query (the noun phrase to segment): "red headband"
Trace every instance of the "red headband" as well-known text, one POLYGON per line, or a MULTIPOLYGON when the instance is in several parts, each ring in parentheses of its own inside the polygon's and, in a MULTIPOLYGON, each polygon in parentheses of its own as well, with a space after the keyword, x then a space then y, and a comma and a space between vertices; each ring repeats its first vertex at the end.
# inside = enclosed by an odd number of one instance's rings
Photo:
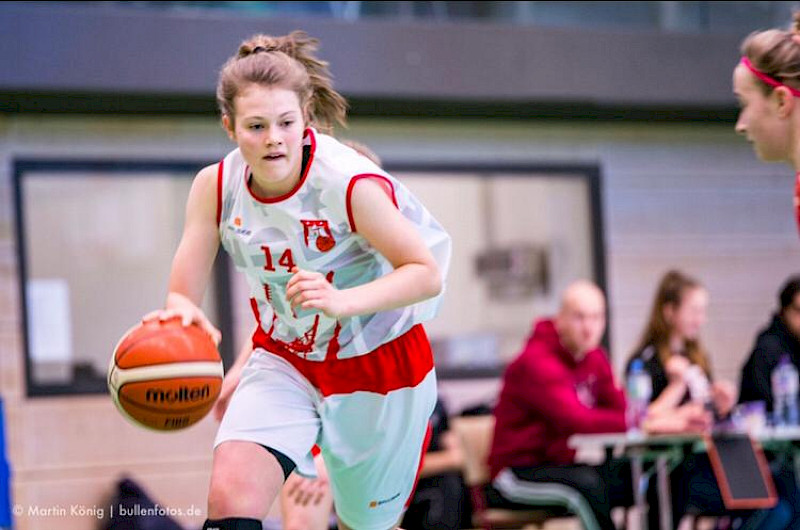
POLYGON ((784 87, 790 91, 793 96, 800 97, 800 90, 794 88, 787 85, 764 73, 754 67, 749 59, 743 56, 740 62, 746 67, 759 79, 768 85, 774 87, 784 87))

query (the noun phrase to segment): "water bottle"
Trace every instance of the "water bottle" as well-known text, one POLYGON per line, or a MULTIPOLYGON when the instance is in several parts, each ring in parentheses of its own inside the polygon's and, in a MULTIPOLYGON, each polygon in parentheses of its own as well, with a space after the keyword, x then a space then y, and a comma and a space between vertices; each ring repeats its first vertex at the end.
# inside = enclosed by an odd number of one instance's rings
POLYGON ((627 398, 626 421, 628 432, 634 434, 640 434, 642 429, 642 424, 646 416, 652 393, 652 382, 650 374, 644 370, 644 362, 640 359, 634 359, 631 363, 627 379, 627 398))
POLYGON ((776 367, 772 372, 771 377, 771 383, 773 395, 773 419, 775 427, 798 426, 798 389, 800 382, 797 369, 791 361, 788 355, 784 354, 776 367))

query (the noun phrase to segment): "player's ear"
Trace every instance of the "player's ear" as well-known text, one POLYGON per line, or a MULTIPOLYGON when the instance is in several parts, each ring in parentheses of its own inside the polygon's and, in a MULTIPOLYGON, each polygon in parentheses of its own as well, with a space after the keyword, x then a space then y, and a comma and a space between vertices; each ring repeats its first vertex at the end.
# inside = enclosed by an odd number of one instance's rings
POLYGON ((779 86, 774 89, 774 96, 776 100, 778 116, 782 118, 786 118, 790 116, 796 103, 795 97, 787 87, 779 86))
POLYGON ((222 119, 222 125, 231 140, 235 142, 236 140, 233 121, 227 114, 223 114, 222 119))

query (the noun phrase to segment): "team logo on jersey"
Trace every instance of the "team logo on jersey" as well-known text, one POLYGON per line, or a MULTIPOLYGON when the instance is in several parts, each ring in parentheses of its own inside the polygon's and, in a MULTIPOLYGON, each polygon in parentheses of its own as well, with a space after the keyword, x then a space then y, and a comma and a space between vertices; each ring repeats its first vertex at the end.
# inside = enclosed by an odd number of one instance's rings
POLYGON ((304 236, 306 244, 310 249, 313 243, 318 250, 322 252, 326 252, 332 249, 335 245, 335 240, 327 220, 300 220, 304 228, 304 236))

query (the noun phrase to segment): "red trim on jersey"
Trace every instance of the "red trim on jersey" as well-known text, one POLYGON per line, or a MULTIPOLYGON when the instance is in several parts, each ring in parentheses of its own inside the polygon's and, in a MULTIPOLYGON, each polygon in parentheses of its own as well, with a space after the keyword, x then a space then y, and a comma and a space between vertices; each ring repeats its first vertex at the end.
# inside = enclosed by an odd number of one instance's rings
MULTIPOLYGON (((417 386, 433 368, 433 357, 427 336, 421 324, 417 324, 404 334, 366 354, 353 357, 340 359, 329 352, 324 361, 314 361, 305 359, 286 349, 281 343, 273 339, 264 331, 259 323, 253 337, 254 347, 259 347, 286 360, 304 376, 326 397, 335 394, 345 394, 360 391, 367 391, 385 395, 394 390, 417 386)), ((252 308, 257 312, 256 301, 251 299, 252 308)))
MULTIPOLYGON (((295 194, 302 186, 306 179, 313 162, 316 148, 316 141, 314 133, 311 128, 307 128, 304 133, 304 138, 307 137, 310 139, 310 151, 308 161, 303 169, 299 182, 288 192, 280 196, 270 198, 260 197, 251 189, 249 181, 249 164, 245 169, 244 177, 245 181, 245 185, 250 194, 256 201, 267 204, 280 202, 289 198, 295 194)), ((302 158, 302 149, 301 156, 302 158)))
POLYGON ((427 426, 426 433, 421 449, 420 459, 413 487, 405 503, 404 507, 408 509, 415 493, 420 477, 425 457, 431 442, 432 436, 432 423, 429 421, 427 426))
POLYGON ((357 181, 366 178, 375 178, 383 180, 382 185, 387 185, 392 192, 387 191, 395 206, 399 208, 396 198, 394 187, 389 179, 383 175, 375 174, 360 174, 351 178, 348 187, 346 195, 346 205, 348 218, 351 230, 354 233, 358 233, 357 232, 351 206, 351 198, 354 187, 357 181))
POLYGON ((224 159, 219 162, 218 168, 217 183, 217 200, 216 221, 218 227, 221 222, 222 207, 223 181, 223 169, 224 159))

